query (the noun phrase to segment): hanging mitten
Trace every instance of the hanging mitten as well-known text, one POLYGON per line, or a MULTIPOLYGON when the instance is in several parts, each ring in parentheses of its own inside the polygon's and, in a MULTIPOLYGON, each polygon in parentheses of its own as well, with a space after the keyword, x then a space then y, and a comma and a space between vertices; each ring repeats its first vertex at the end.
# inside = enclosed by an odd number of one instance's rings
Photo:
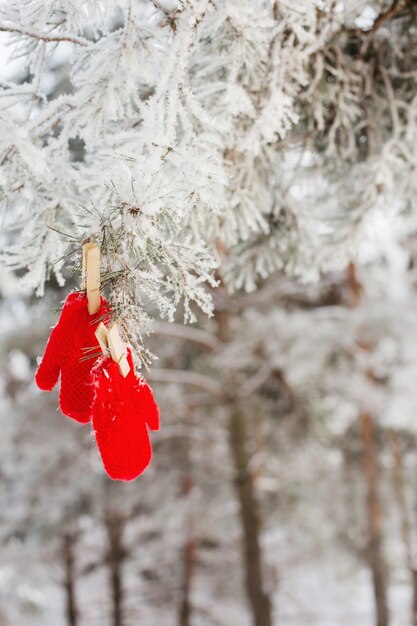
POLYGON ((62 413, 84 424, 90 420, 90 409, 93 398, 93 388, 91 384, 91 370, 95 363, 100 352, 99 346, 94 333, 100 320, 106 321, 110 316, 108 303, 102 297, 99 311, 95 314, 90 316, 87 308, 87 296, 81 292, 75 292, 68 296, 62 310, 58 323, 53 329, 49 338, 43 358, 36 373, 35 379, 39 388, 46 391, 51 391, 57 382, 60 372, 61 376, 59 402, 62 413))
POLYGON ((120 374, 118 364, 109 358, 103 358, 92 371, 92 376, 95 392, 91 413, 96 440, 105 470, 112 479, 128 481, 137 478, 148 466, 152 457, 152 449, 148 429, 159 430, 159 411, 150 388, 143 378, 138 378, 135 373, 131 351, 127 347, 127 357, 130 370, 125 378, 120 374))

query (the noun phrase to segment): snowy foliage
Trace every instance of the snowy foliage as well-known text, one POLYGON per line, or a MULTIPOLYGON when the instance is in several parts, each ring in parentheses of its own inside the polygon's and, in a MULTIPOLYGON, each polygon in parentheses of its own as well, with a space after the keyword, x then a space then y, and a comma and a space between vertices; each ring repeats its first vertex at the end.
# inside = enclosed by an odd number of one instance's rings
POLYGON ((319 271, 343 267, 368 233, 375 211, 405 217, 400 235, 415 228, 416 101, 414 97, 415 63, 414 28, 409 15, 398 14, 394 40, 390 37, 391 23, 372 31, 372 17, 383 5, 316 0, 293 3, 264 0, 120 0, 116 2, 19 0, 1 5, 0 30, 7 33, 12 57, 25 60, 19 79, 1 84, 1 198, 10 244, 2 259, 9 268, 26 270, 24 281, 40 295, 52 271, 62 285, 69 261, 77 257, 82 242, 92 238, 100 244, 104 258, 106 287, 126 332, 135 338, 138 327, 146 332, 155 310, 172 321, 177 306, 182 302, 185 321, 195 321, 195 305, 209 315, 213 306, 207 286, 215 287, 213 272, 217 266, 231 288, 254 289, 259 281, 278 269, 310 280, 318 279, 319 271))

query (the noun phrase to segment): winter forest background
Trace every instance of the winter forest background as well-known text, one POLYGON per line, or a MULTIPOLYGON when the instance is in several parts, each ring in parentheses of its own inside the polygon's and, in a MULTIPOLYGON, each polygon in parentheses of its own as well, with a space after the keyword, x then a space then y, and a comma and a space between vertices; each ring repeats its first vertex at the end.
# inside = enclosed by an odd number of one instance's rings
POLYGON ((5 0, 0 3, 0 203, 1 207, 0 354, 0 626, 417 626, 417 273, 417 1, 408 0, 5 0), (40 393, 33 381, 36 363, 67 292, 80 287, 80 246, 88 238, 101 246, 104 293, 114 308, 125 337, 135 348, 137 364, 151 384, 161 409, 161 431, 152 434, 154 456, 151 467, 133 483, 112 482, 105 476, 90 432, 57 412, 57 393, 40 393))

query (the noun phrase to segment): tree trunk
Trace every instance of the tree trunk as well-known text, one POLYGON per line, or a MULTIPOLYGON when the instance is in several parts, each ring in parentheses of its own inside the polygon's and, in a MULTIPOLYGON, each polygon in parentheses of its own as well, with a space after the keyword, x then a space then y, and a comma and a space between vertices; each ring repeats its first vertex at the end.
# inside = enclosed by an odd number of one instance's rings
POLYGON ((245 417, 236 407, 232 407, 229 425, 231 447, 235 470, 235 483, 240 505, 240 512, 243 530, 243 536, 246 590, 252 611, 254 626, 272 626, 272 610, 270 598, 264 590, 262 567, 262 557, 259 538, 260 530, 258 507, 255 496, 253 481, 248 468, 248 456, 246 448, 246 438, 245 417))
POLYGON ((180 604, 179 619, 179 626, 191 626, 191 616, 192 612, 191 597, 191 587, 193 571, 194 561, 195 542, 192 536, 189 535, 184 546, 183 554, 184 573, 182 591, 182 599, 180 604))
POLYGON ((412 611, 412 626, 416 626, 417 624, 417 569, 413 568, 411 574, 412 572, 412 586, 413 590, 412 611))
POLYGON ((112 626, 123 626, 123 591, 122 568, 123 561, 125 557, 122 539, 123 527, 123 522, 118 516, 113 513, 107 516, 106 521, 106 525, 108 537, 108 562, 110 577, 110 582, 112 602, 112 626))
MULTIPOLYGON (((183 579, 181 591, 181 600, 179 608, 178 626, 191 626, 192 605, 191 598, 192 582, 194 570, 195 547, 194 530, 193 526, 192 513, 188 512, 186 537, 183 549, 183 579)), ((184 498, 187 498, 192 490, 194 483, 192 476, 192 470, 188 446, 184 452, 184 460, 186 468, 182 483, 182 494, 184 498)))
POLYGON ((401 523, 401 532, 405 550, 407 566, 409 570, 413 592, 413 597, 411 611, 411 626, 417 626, 417 571, 415 567, 412 550, 412 531, 406 496, 404 473, 404 469, 401 445, 397 432, 390 430, 388 434, 389 443, 394 462, 393 467, 393 471, 394 493, 400 513, 401 523))
MULTIPOLYGON (((235 486, 239 502, 243 536, 243 555, 245 571, 245 587, 252 613, 252 620, 253 626, 272 626, 272 606, 270 598, 264 589, 262 561, 262 555, 260 545, 260 526, 258 506, 255 495, 255 490, 252 477, 249 470, 249 458, 246 447, 247 443, 245 416, 238 406, 237 401, 232 399, 230 404, 229 431, 229 437, 235 473, 235 486)), ((225 343, 230 342, 230 314, 220 306, 216 311, 216 319, 218 326, 217 336, 219 340, 225 343)), ((226 291, 220 292, 223 297, 227 299, 226 291)), ((229 382, 228 386, 232 389, 234 385, 229 382)))
POLYGON ((382 550, 382 518, 379 491, 379 471, 377 459, 377 452, 375 438, 375 430, 373 418, 369 412, 364 411, 360 413, 360 424, 363 448, 363 463, 367 492, 368 543, 368 557, 372 575, 376 613, 376 626, 388 626, 389 622, 387 596, 386 567, 382 550))
POLYGON ((65 607, 66 622, 68 626, 78 626, 79 621, 75 593, 75 565, 74 552, 75 540, 74 536, 70 534, 66 534, 63 538, 62 549, 62 553, 64 568, 65 607))
POLYGON ((343 457, 342 474, 341 478, 342 482, 343 510, 344 526, 351 532, 358 528, 359 520, 363 514, 361 509, 359 516, 356 504, 357 502, 356 480, 355 469, 357 472, 357 465, 349 452, 345 452, 343 457))

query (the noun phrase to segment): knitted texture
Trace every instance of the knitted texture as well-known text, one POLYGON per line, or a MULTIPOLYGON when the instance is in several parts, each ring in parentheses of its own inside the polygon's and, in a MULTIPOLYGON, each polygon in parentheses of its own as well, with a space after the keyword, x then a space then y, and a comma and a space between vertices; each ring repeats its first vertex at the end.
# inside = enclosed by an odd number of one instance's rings
POLYGON ((79 292, 68 295, 62 310, 58 323, 53 329, 47 344, 43 358, 35 376, 36 383, 41 390, 51 391, 56 384, 61 373, 59 404, 63 414, 85 424, 90 420, 90 408, 93 400, 94 392, 91 382, 91 371, 101 352, 94 333, 100 320, 107 321, 110 316, 108 303, 102 297, 99 312, 90 316, 88 312, 86 294, 79 292), (97 355, 85 360, 80 360, 90 354, 97 355))
POLYGON ((95 396, 91 411, 93 428, 95 432, 96 440, 105 470, 112 479, 127 481, 135 479, 148 467, 152 457, 152 449, 148 431, 148 427, 152 430, 159 430, 159 410, 149 386, 143 378, 138 378, 134 372, 132 355, 128 347, 127 357, 131 370, 125 378, 120 374, 117 363, 106 357, 94 368, 92 375, 95 391, 95 396))

